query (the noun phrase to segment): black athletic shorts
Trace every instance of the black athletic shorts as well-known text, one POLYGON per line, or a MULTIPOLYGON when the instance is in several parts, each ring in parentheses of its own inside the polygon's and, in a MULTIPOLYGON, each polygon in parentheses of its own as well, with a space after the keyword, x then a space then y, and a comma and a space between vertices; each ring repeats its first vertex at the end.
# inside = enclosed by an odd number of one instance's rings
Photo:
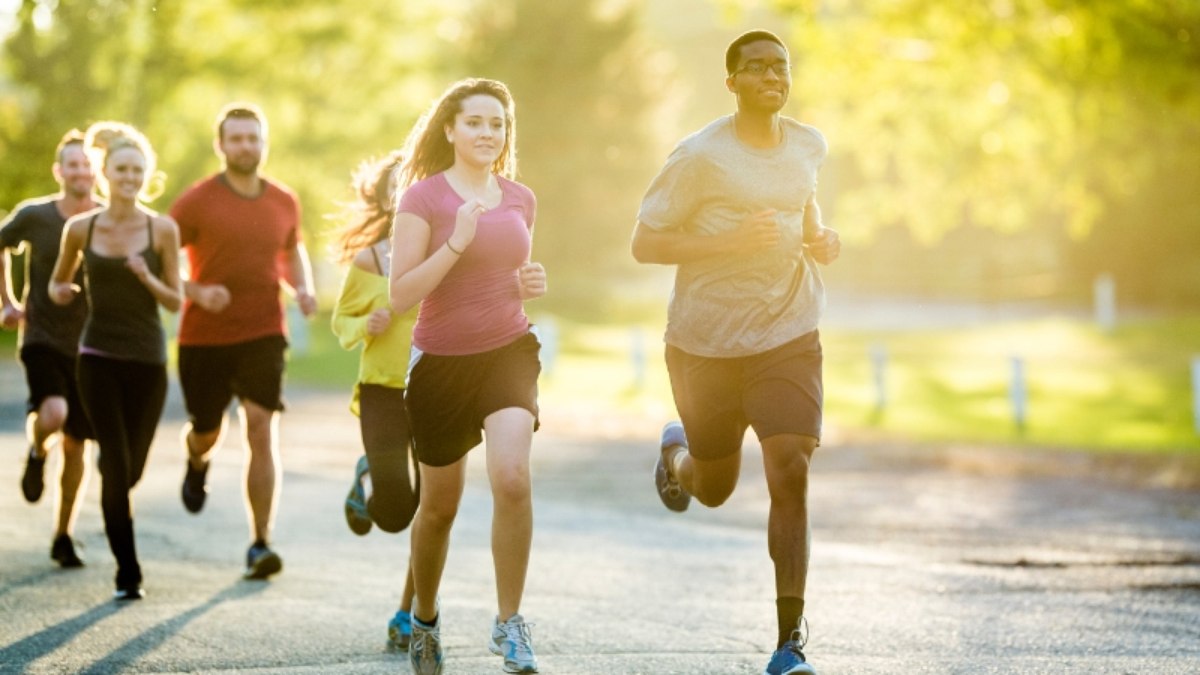
POLYGON ((421 463, 433 466, 447 466, 455 463, 481 442, 484 419, 493 412, 509 408, 523 408, 533 414, 535 431, 538 425, 537 380, 541 370, 539 357, 540 345, 535 334, 527 333, 507 345, 479 354, 449 356, 445 355, 421 354, 411 370, 406 398, 416 454, 421 463))
POLYGON ((76 359, 46 345, 33 344, 21 346, 20 359, 24 367, 29 393, 26 410, 27 414, 35 413, 47 398, 58 396, 66 400, 68 413, 63 432, 76 439, 91 439, 95 436, 79 396, 76 373, 76 359))
POLYGON ((676 405, 687 436, 690 455, 701 460, 715 460, 730 456, 739 450, 747 427, 753 427, 759 440, 780 434, 797 434, 820 438, 822 417, 822 352, 818 331, 813 331, 763 353, 743 357, 715 358, 696 356, 669 345, 666 349, 666 361, 676 405))
POLYGON ((287 341, 283 336, 275 335, 230 345, 206 346, 180 345, 178 351, 179 378, 185 404, 194 432, 207 433, 220 428, 224 415, 235 395, 242 401, 250 401, 268 410, 281 411, 285 408, 282 392, 286 359, 287 341))

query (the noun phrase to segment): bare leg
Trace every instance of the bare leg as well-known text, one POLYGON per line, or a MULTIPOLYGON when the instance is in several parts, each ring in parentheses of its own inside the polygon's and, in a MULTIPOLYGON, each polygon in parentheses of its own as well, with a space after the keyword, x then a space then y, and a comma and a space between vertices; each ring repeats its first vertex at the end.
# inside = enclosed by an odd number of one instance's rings
POLYGON ((666 458, 671 464, 671 469, 682 487, 702 504, 711 508, 719 506, 725 502, 735 489, 739 478, 741 459, 741 452, 740 448, 727 457, 715 460, 698 460, 680 447, 666 458))
POLYGON ((415 587, 415 598, 413 602, 413 616, 423 621, 432 620, 437 614, 437 597, 446 560, 450 534, 464 489, 467 458, 465 456, 453 464, 443 467, 433 467, 421 463, 421 495, 420 504, 412 524, 410 565, 415 587))
POLYGON ((85 488, 87 453, 86 441, 64 434, 62 442, 63 460, 60 482, 60 491, 57 516, 56 536, 72 534, 81 501, 77 497, 85 488))
POLYGON ((190 423, 186 424, 183 429, 182 440, 189 462, 194 469, 203 469, 211 459, 211 455, 222 440, 226 426, 226 419, 222 418, 221 425, 215 430, 207 432, 196 432, 190 423))
POLYGON ((282 467, 278 447, 278 414, 250 401, 243 401, 240 408, 240 417, 244 433, 244 443, 248 456, 245 473, 245 493, 248 517, 250 521, 252 540, 268 542, 272 530, 281 484, 282 467))
POLYGON ((792 434, 783 434, 763 439, 763 459, 771 503, 768 527, 768 548, 775 567, 777 597, 804 598, 810 551, 810 535, 807 506, 808 469, 818 440, 812 437, 792 434))
POLYGON ((65 398, 58 396, 50 396, 43 400, 37 411, 27 417, 27 437, 40 457, 44 458, 49 450, 48 443, 54 435, 62 431, 68 412, 68 408, 65 398))
POLYGON ((507 408, 491 414, 484 421, 487 452, 487 467, 493 498, 492 548, 496 578, 499 617, 502 621, 519 612, 525 585, 533 531, 532 497, 529 463, 533 430, 533 417, 528 411, 520 408, 507 408))

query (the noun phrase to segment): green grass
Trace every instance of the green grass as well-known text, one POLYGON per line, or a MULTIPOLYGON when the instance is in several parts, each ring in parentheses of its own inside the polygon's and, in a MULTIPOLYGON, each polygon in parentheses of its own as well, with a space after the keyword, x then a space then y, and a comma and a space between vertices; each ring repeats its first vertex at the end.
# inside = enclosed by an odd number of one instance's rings
MULTIPOLYGON (((958 442, 1156 453, 1183 451, 1200 453, 1200 438, 1193 427, 1190 361, 1200 353, 1200 317, 1129 321, 1110 334, 1098 331, 1091 323, 1052 319, 995 324, 972 328, 883 332, 823 329, 827 423, 831 428, 868 431, 886 438, 933 442, 958 442), (1009 395, 1012 356, 1024 359, 1028 395, 1027 422, 1024 430, 1016 429, 1009 395), (870 355, 873 345, 881 345, 887 350, 886 407, 878 411, 870 355)), ((560 409, 601 421, 599 426, 643 425, 675 414, 662 355, 661 316, 641 325, 589 324, 556 319, 559 351, 544 373, 541 384, 542 405, 547 416, 560 409), (640 349, 642 368, 635 366, 640 349)), ((292 353, 288 375, 291 385, 350 390, 357 373, 358 352, 342 350, 328 329, 327 315, 310 321, 308 351, 292 353)), ((0 347, 12 354, 14 333, 0 333, 0 347)))
MULTIPOLYGON (((1200 438, 1193 427, 1190 360, 1200 352, 1200 318, 1130 321, 1108 335, 1090 324, 1064 319, 1047 319, 954 329, 881 332, 824 329, 826 417, 830 429, 863 430, 888 438, 933 442, 957 442, 1142 452, 1200 451, 1200 438), (1010 400, 1011 360, 1016 355, 1024 360, 1028 396, 1026 427, 1017 429, 1010 400), (886 406, 879 411, 870 352, 876 344, 887 349, 886 406)), ((545 410, 566 409, 605 421, 608 426, 646 423, 646 417, 664 419, 674 414, 670 389, 662 357, 661 322, 630 325, 587 324, 556 319, 559 352, 542 377, 541 396, 545 410)), ((293 355, 288 376, 296 384, 350 388, 357 370, 357 353, 340 350, 321 318, 313 323, 309 355, 293 355)))

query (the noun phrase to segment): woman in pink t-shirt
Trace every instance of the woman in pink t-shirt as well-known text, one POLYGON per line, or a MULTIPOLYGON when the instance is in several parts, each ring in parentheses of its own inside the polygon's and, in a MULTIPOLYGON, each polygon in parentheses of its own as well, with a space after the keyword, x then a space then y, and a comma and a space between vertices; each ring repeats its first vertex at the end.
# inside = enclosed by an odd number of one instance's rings
POLYGON ((394 220, 389 294, 393 311, 400 314, 419 304, 407 394, 414 444, 421 471, 420 506, 412 526, 412 565, 416 589, 410 659, 416 674, 439 673, 442 663, 438 593, 451 531, 464 488, 467 453, 486 437, 487 468, 494 500, 492 538, 498 608, 488 648, 504 658, 506 672, 526 673, 538 670, 528 627, 519 611, 525 583, 532 537, 532 506, 529 461, 533 433, 538 424, 537 385, 540 345, 523 310, 523 302, 546 294, 546 274, 541 264, 529 262, 537 201, 530 189, 512 180, 516 167, 516 132, 512 98, 505 84, 493 80, 467 79, 452 85, 417 123, 406 141, 398 185, 404 190, 394 220))

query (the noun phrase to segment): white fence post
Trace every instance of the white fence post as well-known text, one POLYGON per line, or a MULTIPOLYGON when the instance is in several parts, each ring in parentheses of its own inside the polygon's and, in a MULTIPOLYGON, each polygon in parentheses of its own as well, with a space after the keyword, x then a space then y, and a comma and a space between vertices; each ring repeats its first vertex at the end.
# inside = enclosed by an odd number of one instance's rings
POLYGON ((875 407, 877 412, 881 412, 885 409, 887 401, 886 386, 886 372, 888 357, 887 348, 881 343, 873 343, 870 352, 875 390, 875 407))
POLYGON ((1027 417, 1027 392, 1024 361, 1020 356, 1012 356, 1011 361, 1010 399, 1012 404, 1015 424, 1019 431, 1024 431, 1027 417))
POLYGON ((1106 332, 1110 332, 1115 329, 1117 309, 1116 305, 1115 280, 1111 274, 1105 273, 1096 277, 1094 284, 1094 305, 1095 319, 1099 327, 1106 332))
POLYGON ((1200 435, 1200 355, 1194 355, 1191 364, 1192 384, 1193 406, 1194 426, 1197 434, 1200 435))
POLYGON ((646 352, 644 342, 644 330, 639 326, 633 326, 630 332, 630 357, 633 374, 633 386, 636 391, 640 391, 644 388, 646 375, 646 352))

